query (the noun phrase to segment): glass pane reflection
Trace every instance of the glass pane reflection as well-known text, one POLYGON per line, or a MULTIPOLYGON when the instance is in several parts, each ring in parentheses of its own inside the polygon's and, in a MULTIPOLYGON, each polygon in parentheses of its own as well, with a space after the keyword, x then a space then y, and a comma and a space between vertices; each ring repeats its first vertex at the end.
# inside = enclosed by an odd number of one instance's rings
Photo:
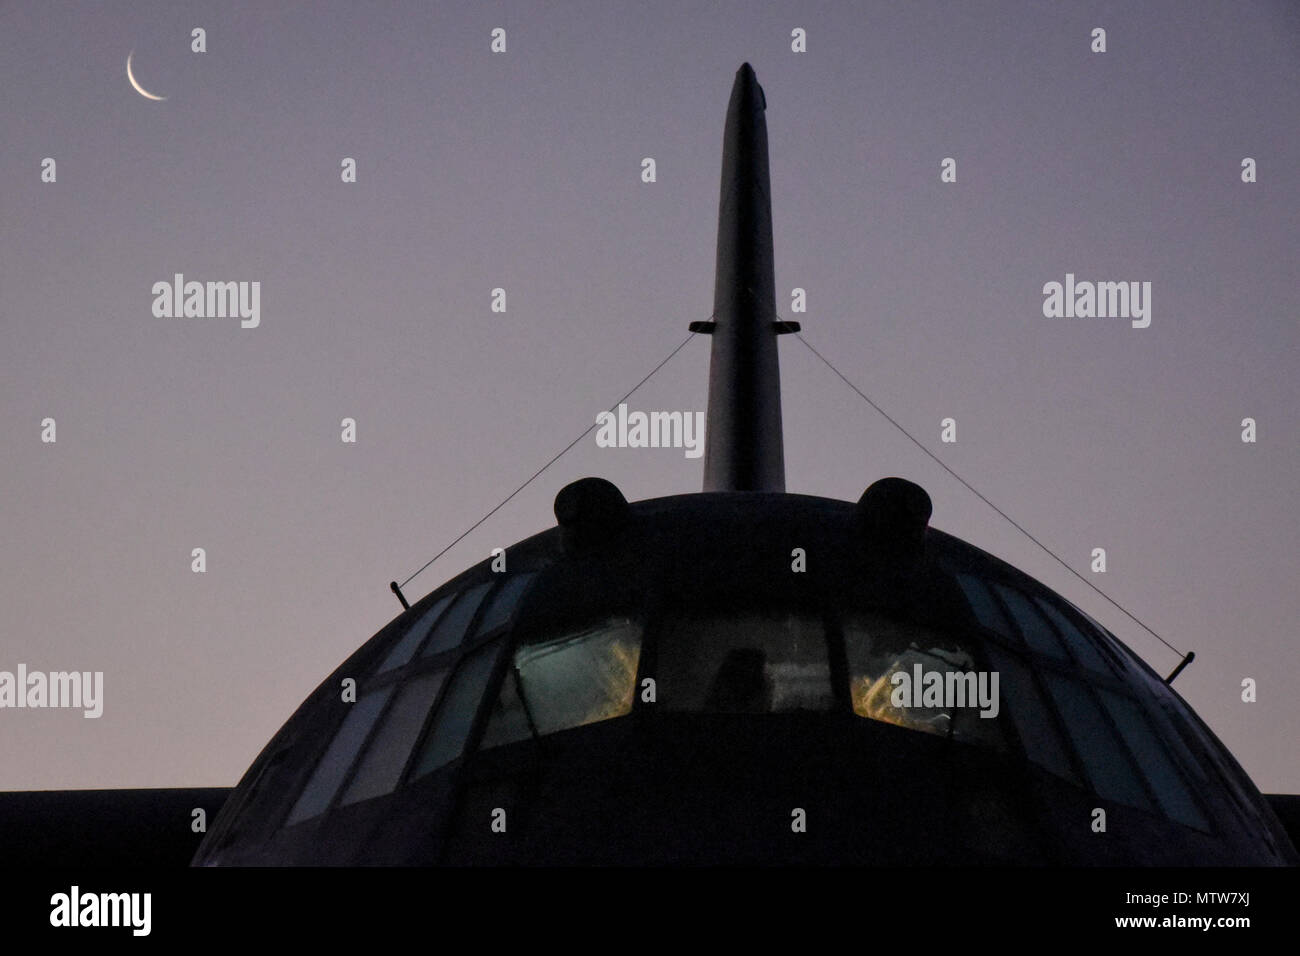
POLYGON ((516 651, 513 668, 506 676, 483 738, 482 748, 498 746, 532 736, 535 727, 537 734, 547 734, 625 715, 632 709, 641 645, 641 625, 623 617, 548 640, 524 644, 516 651))

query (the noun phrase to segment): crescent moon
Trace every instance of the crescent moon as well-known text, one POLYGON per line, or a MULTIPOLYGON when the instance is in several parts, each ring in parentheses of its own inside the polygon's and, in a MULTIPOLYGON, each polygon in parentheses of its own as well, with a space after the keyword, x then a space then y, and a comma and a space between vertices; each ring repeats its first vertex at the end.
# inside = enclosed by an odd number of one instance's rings
POLYGON ((155 95, 147 91, 138 83, 133 74, 131 63, 131 59, 133 55, 133 50, 128 54, 127 63, 127 73, 128 79, 134 89, 142 96, 150 100, 157 101, 162 101, 168 97, 155 95))

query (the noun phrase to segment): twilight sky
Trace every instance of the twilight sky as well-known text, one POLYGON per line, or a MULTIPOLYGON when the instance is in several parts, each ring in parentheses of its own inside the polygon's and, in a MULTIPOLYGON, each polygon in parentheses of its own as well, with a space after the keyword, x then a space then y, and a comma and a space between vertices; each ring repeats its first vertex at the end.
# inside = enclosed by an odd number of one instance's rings
MULTIPOLYGON (((1299 442, 1300 7, 1291 2, 995 3, 220 2, 44 3, 0 2, 0 669, 104 671, 103 717, 65 710, 0 710, 0 789, 232 785, 308 692, 400 609, 386 582, 405 578, 518 485, 663 358, 711 308, 723 119, 736 67, 751 61, 767 94, 778 302, 818 349, 957 472, 1173 644, 1198 656, 1175 685, 1265 791, 1300 792, 1299 442), (238 318, 155 318, 151 287, 180 273, 190 280, 260 282, 260 326, 244 330, 238 318), (1043 285, 1066 278, 1152 283, 1151 322, 1043 316, 1043 285), (147 101, 127 84, 129 51, 138 82, 167 100, 147 101), (794 286, 808 289, 807 314, 788 312, 794 286), (1107 573, 1088 572, 1093 547, 1108 549, 1107 573), (507 29, 507 53, 488 51, 492 28, 507 29), (957 183, 940 183, 942 158, 957 159, 957 183), (939 442, 944 417, 957 419, 957 444, 939 442), (340 442, 342 418, 357 419, 357 443, 340 442), (1240 441, 1244 417, 1258 420, 1258 443, 1240 441), (1258 182, 1241 182, 1242 157, 1258 161, 1258 182), (641 183, 641 158, 656 159, 657 183, 641 183), (793 28, 807 30, 807 54, 789 50, 793 28), (357 183, 341 182, 342 158, 356 158, 357 183), (492 288, 506 288, 507 312, 490 311, 492 288), (1107 53, 1089 51, 1096 26, 1106 28, 1107 53), (207 53, 191 52, 192 28, 205 28, 207 53), (1245 677, 1258 681, 1258 702, 1240 701, 1245 677), (57 420, 57 443, 41 442, 43 418, 57 420), (190 571, 194 547, 206 548, 207 572, 190 571), (43 158, 55 158, 57 182, 41 182, 43 158)), ((1163 674, 1179 659, 1023 537, 876 415, 791 336, 781 341, 788 490, 854 500, 872 480, 895 473, 923 484, 935 502, 933 523, 1025 569, 1101 621, 1163 674)), ((405 589, 412 601, 491 551, 554 524, 551 502, 564 483, 592 473, 614 480, 630 500, 700 490, 703 460, 669 449, 597 449, 593 435, 405 589)), ((703 410, 709 341, 695 340, 631 400, 635 410, 703 410)))

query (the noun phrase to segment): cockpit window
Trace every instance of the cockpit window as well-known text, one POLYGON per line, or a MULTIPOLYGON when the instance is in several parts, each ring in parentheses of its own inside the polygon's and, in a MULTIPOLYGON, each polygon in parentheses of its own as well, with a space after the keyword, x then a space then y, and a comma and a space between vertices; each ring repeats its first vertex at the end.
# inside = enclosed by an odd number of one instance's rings
POLYGON ((1000 673, 1000 686, 1005 692, 1008 711, 1014 728, 1019 735, 1022 749, 1028 760, 1073 783, 1079 783, 1079 777, 1071 761, 1067 747, 1050 709, 1030 669, 1017 657, 990 642, 986 649, 991 665, 1000 673))
POLYGON ((1036 597, 1035 602, 1056 626, 1071 651, 1085 670, 1110 677, 1114 671, 1106 662, 1094 642, 1094 635, 1086 633, 1067 618, 1062 611, 1040 597, 1036 597))
POLYGON ((981 641, 993 666, 1000 670, 1009 713, 1028 760, 1065 779, 1090 788, 1102 798, 1158 813, 1185 825, 1208 831, 1208 824, 1179 761, 1204 774, 1160 716, 1149 713, 1126 691, 1120 659, 1091 619, 1066 602, 1001 581, 983 582, 968 573, 956 575, 977 619, 1005 639, 981 641), (1011 629, 1000 631, 1003 608, 1009 611, 1011 629))
POLYGON ((406 664, 455 596, 454 592, 445 596, 438 601, 412 624, 377 669, 376 673, 384 673, 406 664))
POLYGON ((482 726, 478 748, 485 750, 626 716, 639 706, 648 713, 767 714, 806 712, 852 714, 920 733, 1005 751, 1018 741, 1028 761, 1103 798, 1161 814, 1187 826, 1209 829, 1194 782, 1206 780, 1206 766, 1170 728, 1176 716, 1144 708, 1127 687, 1118 653, 1072 606, 1016 580, 985 580, 965 570, 954 573, 975 620, 946 603, 914 612, 895 605, 847 603, 783 605, 770 593, 684 605, 678 595, 645 601, 584 580, 582 588, 535 595, 524 602, 537 573, 499 577, 438 599, 397 637, 340 723, 289 812, 286 826, 310 819, 331 809, 379 797, 461 758, 482 726), (656 694, 637 704, 644 655, 656 694))
POLYGON ((835 709, 825 630, 820 619, 798 615, 745 612, 734 614, 682 614, 668 618, 659 637, 657 671, 657 706, 670 711, 699 711, 721 713, 769 713, 800 710, 826 711, 835 709))
POLYGON ((1059 663, 1065 663, 1070 660, 1055 630, 1041 612, 1022 591, 996 582, 993 587, 1009 609, 1029 648, 1059 663))
POLYGON ((985 627, 1003 636, 1010 637, 1013 633, 1005 615, 998 603, 983 583, 972 575, 959 573, 954 576, 965 595, 978 622, 985 627))
POLYGON ((1176 767, 1173 758, 1159 739, 1150 719, 1134 700, 1103 688, 1098 692, 1103 705, 1118 727, 1125 741, 1136 758, 1166 815, 1184 824, 1204 830, 1209 830, 1208 823, 1193 798, 1185 780, 1176 767))
POLYGON ((448 672, 440 669, 426 672, 409 680, 403 685, 371 738, 352 778, 340 801, 341 806, 389 793, 394 790, 431 708, 448 672))
POLYGON ((361 696, 350 708, 339 729, 321 758, 302 792, 288 816, 287 826, 319 815, 326 809, 350 767, 353 760, 392 692, 391 685, 378 691, 361 696))
POLYGON ((412 776, 417 777, 437 769, 461 756, 473 725, 485 689, 502 646, 502 641, 498 639, 463 657, 437 708, 432 725, 426 736, 412 776))
POLYGON ((508 622, 524 592, 535 576, 532 572, 515 575, 503 581, 487 602, 475 631, 475 637, 485 636, 497 628, 503 626, 508 622))
POLYGON ((483 598, 491 587, 491 583, 477 585, 465 591, 437 622, 421 656, 426 658, 453 649, 461 643, 468 627, 483 598))
POLYGON ((997 673, 979 666, 966 643, 936 634, 930 629, 885 615, 863 613, 844 621, 844 637, 853 710, 855 714, 906 728, 975 743, 1001 747, 1003 742, 998 723, 1001 696, 997 673))
POLYGON ((499 746, 535 735, 542 735, 618 717, 631 712, 640 655, 642 626, 630 618, 613 618, 588 628, 577 628, 560 636, 522 644, 517 650, 491 714, 481 745, 485 748, 499 746))
POLYGON ((1103 716, 1099 706, 1082 682, 1051 672, 1044 672, 1044 679, 1065 723, 1075 747, 1099 796, 1128 805, 1150 810, 1152 803, 1143 785, 1138 769, 1103 716))

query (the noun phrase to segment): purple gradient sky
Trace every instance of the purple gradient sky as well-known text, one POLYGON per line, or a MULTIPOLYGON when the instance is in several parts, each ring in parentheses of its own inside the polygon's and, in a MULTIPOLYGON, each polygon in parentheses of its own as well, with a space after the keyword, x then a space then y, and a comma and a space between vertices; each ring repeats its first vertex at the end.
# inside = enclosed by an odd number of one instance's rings
MULTIPOLYGON (((807 287, 806 337, 948 464, 1085 574, 1093 546, 1107 547, 1111 570, 1092 579, 1173 643, 1198 655, 1176 686, 1265 790, 1300 792, 1300 586, 1298 485, 1300 134, 1300 7, 1288 2, 1048 3, 165 3, 0 4, 0 332, 0 668, 104 670, 104 717, 65 711, 0 710, 0 789, 232 785, 305 694, 398 610, 386 582, 403 579, 507 494, 660 360, 711 307, 721 135, 734 70, 749 59, 767 92, 778 302, 807 287), (1069 271, 1085 279, 1153 282, 1152 326, 1136 331, 1123 319, 1044 319, 1041 286, 1069 271), (261 327, 243 331, 237 319, 155 319, 150 286, 177 271, 192 279, 261 281, 261 327), (169 100, 149 103, 129 88, 123 64, 133 48, 138 79, 169 100), (509 53, 489 55, 488 31, 507 28, 509 53), (1091 27, 1107 28, 1109 53, 1089 53, 1091 27), (1242 417, 1259 419, 1259 444, 1239 441, 1242 417), (942 157, 957 157, 958 184, 938 182, 942 157), (1239 182, 1241 157, 1257 158, 1260 182, 1239 182), (341 157, 358 159, 359 183, 340 183, 341 157), (808 54, 788 51, 792 27, 808 29, 808 54), (508 289, 508 314, 488 311, 492 287, 508 289), (938 442, 944 416, 958 419, 958 444, 938 442), (342 417, 358 419, 358 444, 339 442, 342 417), (206 28, 209 53, 190 53, 191 27, 206 28), (639 182, 641 157, 657 159, 658 183, 639 182), (39 442, 43 417, 58 419, 58 444, 39 442), (191 548, 207 548, 208 573, 190 573, 191 548), (39 182, 44 156, 58 160, 58 184, 39 182), (1258 703, 1240 702, 1241 678, 1259 681, 1258 703)), ((789 490, 854 500, 873 479, 895 473, 922 483, 935 499, 934 524, 1009 560, 1079 604, 1165 674, 1178 658, 1038 550, 877 416, 790 337, 781 342, 789 490)), ((552 497, 569 480, 593 473, 613 479, 631 499, 699 490, 703 463, 671 450, 599 450, 591 436, 406 589, 413 600, 488 552, 553 524, 552 497)), ((636 395, 635 409, 704 409, 709 345, 697 340, 636 395)))

